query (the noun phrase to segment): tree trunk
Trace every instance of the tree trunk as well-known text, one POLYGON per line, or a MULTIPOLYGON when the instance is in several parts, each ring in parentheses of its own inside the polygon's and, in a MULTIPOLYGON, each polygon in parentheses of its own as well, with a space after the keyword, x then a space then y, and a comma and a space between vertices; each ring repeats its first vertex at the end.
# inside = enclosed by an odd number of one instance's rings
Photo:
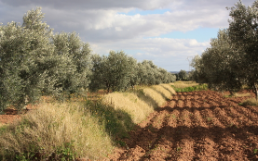
POLYGON ((107 88, 107 93, 109 93, 110 89, 110 87, 107 88))
POLYGON ((230 97, 232 97, 234 93, 234 92, 230 90, 229 93, 230 91, 230 97))
POLYGON ((256 97, 256 101, 258 98, 258 93, 257 88, 254 82, 253 87, 254 85, 254 90, 256 97))

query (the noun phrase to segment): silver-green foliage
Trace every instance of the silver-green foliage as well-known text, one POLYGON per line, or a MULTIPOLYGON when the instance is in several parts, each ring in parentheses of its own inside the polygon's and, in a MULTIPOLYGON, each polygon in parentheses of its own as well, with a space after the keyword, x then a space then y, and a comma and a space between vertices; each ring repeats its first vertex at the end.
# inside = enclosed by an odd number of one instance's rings
POLYGON ((42 22, 44 16, 39 7, 37 9, 28 11, 23 18, 23 24, 22 26, 14 22, 9 23, 5 26, 1 24, 0 29, 0 108, 3 109, 8 105, 14 105, 18 110, 28 103, 32 102, 40 98, 43 93, 52 94, 57 96, 64 93, 71 94, 87 88, 90 80, 89 76, 91 73, 90 50, 88 44, 84 44, 75 33, 69 34, 64 33, 55 35, 46 23, 42 22))
POLYGON ((123 52, 117 52, 111 51, 108 56, 100 56, 96 54, 92 56, 92 61, 93 65, 92 72, 93 73, 90 85, 90 89, 93 91, 100 89, 107 89, 108 93, 112 89, 113 91, 124 90, 130 87, 134 87, 136 85, 151 85, 163 83, 167 83, 176 81, 176 76, 166 71, 165 69, 159 68, 151 61, 144 60, 143 62, 139 63, 133 58, 128 56, 123 52))
POLYGON ((164 69, 160 68, 159 68, 151 61, 144 60, 143 62, 139 63, 138 64, 138 84, 145 85, 153 85, 163 83, 168 83, 176 81, 176 76, 170 73, 164 69))
POLYGON ((104 56, 94 55, 92 57, 93 68, 92 69, 93 75, 91 80, 90 89, 92 90, 96 90, 101 88, 105 88, 108 92, 111 90, 116 91, 120 90, 124 90, 128 88, 130 84, 131 78, 135 77, 135 70, 137 61, 133 58, 128 56, 122 51, 118 52, 110 51, 109 55, 108 56, 104 56))
POLYGON ((29 11, 25 14, 23 18, 24 22, 22 26, 21 26, 14 22, 9 23, 5 26, 0 26, 0 77, 0 102, 2 110, 9 103, 14 105, 18 107, 23 107, 27 102, 32 101, 36 99, 40 96, 41 91, 44 87, 45 83, 52 84, 54 83, 48 75, 51 71, 50 69, 53 67, 56 62, 51 59, 53 56, 54 45, 50 43, 49 39, 52 35, 52 31, 47 24, 42 22, 43 15, 41 12, 40 8, 35 10, 29 11))
POLYGON ((55 46, 54 55, 57 56, 60 61, 56 74, 57 81, 54 86, 55 90, 60 91, 68 96, 73 93, 77 93, 81 92, 87 88, 90 82, 91 68, 92 66, 90 58, 91 52, 88 44, 83 43, 79 37, 76 33, 66 34, 68 33, 60 33, 62 34, 57 34, 53 36, 53 43, 55 46))

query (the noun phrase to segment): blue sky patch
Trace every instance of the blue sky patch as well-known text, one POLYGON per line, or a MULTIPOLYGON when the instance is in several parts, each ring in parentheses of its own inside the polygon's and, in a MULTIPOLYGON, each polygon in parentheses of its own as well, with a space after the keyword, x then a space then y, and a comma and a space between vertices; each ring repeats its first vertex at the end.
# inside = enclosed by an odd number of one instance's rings
POLYGON ((137 14, 144 15, 159 14, 163 14, 167 12, 167 11, 171 11, 168 9, 163 9, 149 10, 144 10, 136 9, 131 11, 130 11, 126 13, 122 12, 118 12, 118 14, 122 14, 132 16, 137 14))
POLYGON ((218 28, 199 28, 194 30, 186 32, 176 31, 165 34, 159 35, 161 36, 151 37, 144 37, 147 38, 165 38, 182 39, 195 39, 199 42, 205 42, 210 41, 211 38, 217 38, 217 34, 219 30, 218 28))

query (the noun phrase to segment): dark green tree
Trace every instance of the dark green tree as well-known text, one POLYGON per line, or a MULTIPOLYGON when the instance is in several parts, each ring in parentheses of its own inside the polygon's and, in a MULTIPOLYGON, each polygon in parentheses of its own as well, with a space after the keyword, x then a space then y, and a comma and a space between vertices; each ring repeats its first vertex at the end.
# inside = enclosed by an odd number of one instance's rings
POLYGON ((192 73, 192 79, 197 82, 200 83, 207 83, 206 73, 205 73, 204 69, 204 65, 202 59, 203 58, 198 55, 196 55, 192 60, 191 65, 194 69, 192 73))
POLYGON ((236 53, 236 49, 232 49, 232 41, 230 40, 228 30, 224 29, 219 31, 217 38, 211 40, 211 47, 206 49, 203 53, 201 59, 197 58, 193 61, 192 65, 197 69, 195 73, 200 75, 194 75, 200 78, 205 78, 206 83, 208 83, 209 87, 214 89, 221 90, 227 90, 231 92, 231 95, 242 87, 243 84, 241 72, 239 72, 240 67, 238 62, 239 58, 236 53))

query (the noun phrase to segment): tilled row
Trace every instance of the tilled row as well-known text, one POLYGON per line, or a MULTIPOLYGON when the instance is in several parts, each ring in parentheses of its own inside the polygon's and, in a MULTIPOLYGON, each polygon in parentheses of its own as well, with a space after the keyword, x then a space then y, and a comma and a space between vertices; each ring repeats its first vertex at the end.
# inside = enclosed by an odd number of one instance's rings
POLYGON ((257 151, 258 147, 258 110, 254 107, 247 108, 242 106, 239 106, 237 101, 233 101, 222 97, 217 93, 211 91, 203 92, 179 93, 170 100, 165 107, 158 109, 155 113, 151 115, 147 122, 140 124, 137 130, 132 132, 130 139, 125 140, 128 146, 117 158, 113 158, 113 160, 180 160, 184 161, 189 160, 256 160, 258 159, 257 151))

